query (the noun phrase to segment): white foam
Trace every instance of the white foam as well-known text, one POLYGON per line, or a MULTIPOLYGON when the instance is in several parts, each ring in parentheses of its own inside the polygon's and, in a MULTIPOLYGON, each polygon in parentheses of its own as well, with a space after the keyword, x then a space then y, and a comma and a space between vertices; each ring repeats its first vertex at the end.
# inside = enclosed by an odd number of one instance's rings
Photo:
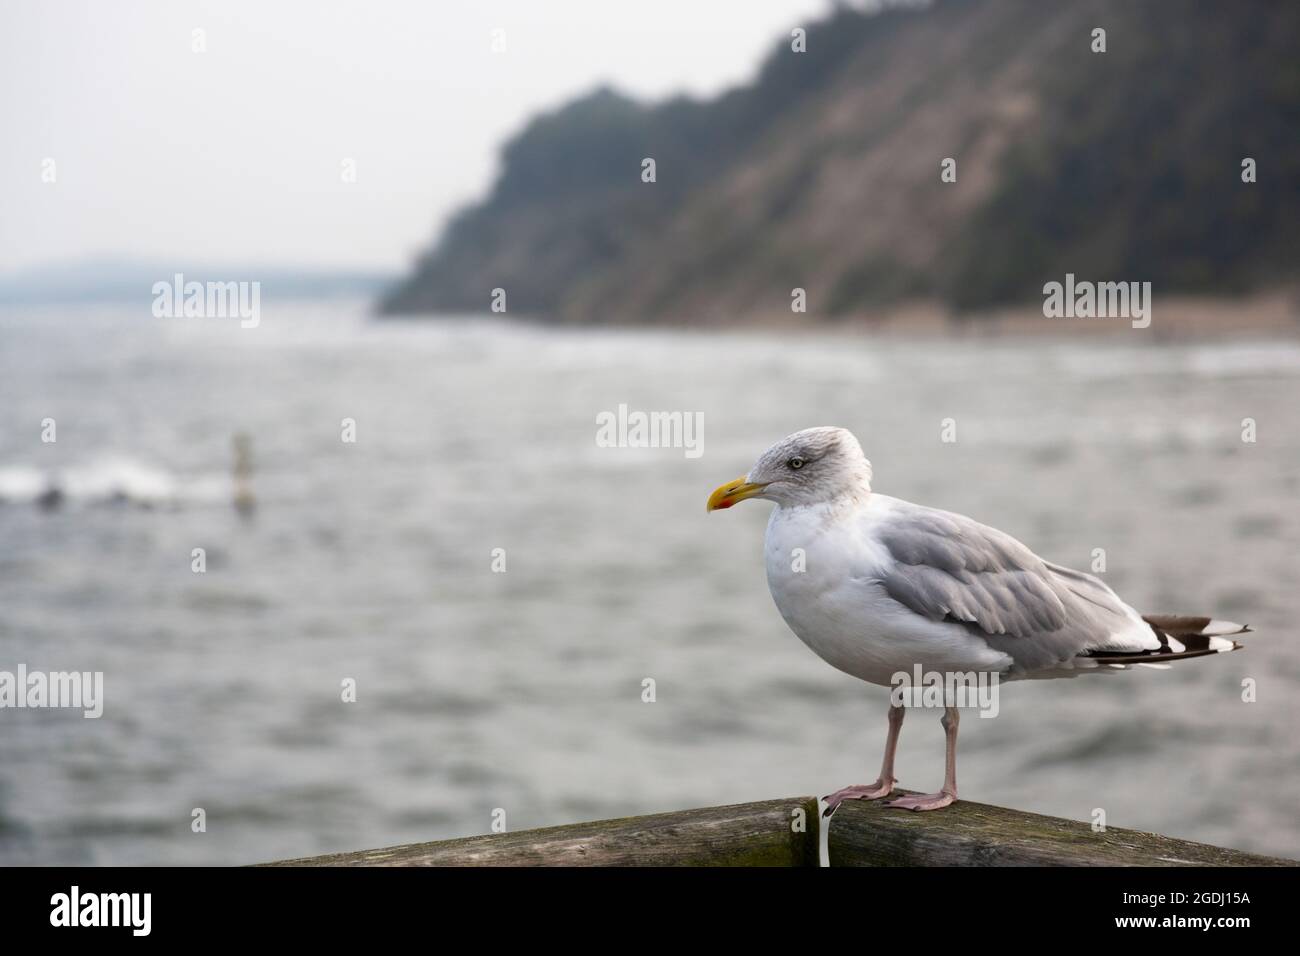
POLYGON ((26 465, 0 466, 0 502, 32 503, 49 491, 57 490, 69 501, 92 503, 123 501, 145 505, 165 505, 189 502, 198 503, 229 501, 232 495, 231 478, 221 475, 203 475, 191 478, 179 476, 165 469, 122 456, 111 456, 61 469, 43 469, 26 465))
POLYGON ((30 501, 39 496, 48 486, 48 481, 43 472, 36 468, 21 466, 0 468, 0 501, 30 501))

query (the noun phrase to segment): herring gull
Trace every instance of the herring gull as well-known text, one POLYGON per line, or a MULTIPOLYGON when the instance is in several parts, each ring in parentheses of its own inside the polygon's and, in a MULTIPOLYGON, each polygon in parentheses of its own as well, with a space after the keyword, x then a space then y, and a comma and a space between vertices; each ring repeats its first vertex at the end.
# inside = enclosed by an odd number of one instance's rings
MULTIPOLYGON (((819 427, 794 433, 763 452, 747 475, 716 488, 707 502, 708 511, 726 509, 750 497, 774 501, 764 545, 767 580, 776 605, 791 630, 827 663, 861 680, 896 687, 900 673, 997 675, 998 680, 1068 677, 1171 662, 1234 650, 1242 646, 1228 637, 1250 628, 1207 617, 1140 615, 1097 577, 1046 562, 1012 536, 962 515, 913 504, 871 491, 872 468, 855 437, 843 428, 819 427)), ((876 783, 844 788, 826 798, 828 815, 845 799, 883 799, 895 790, 894 758, 905 707, 891 698, 883 763, 876 783)), ((955 760, 959 713, 947 696, 941 721, 946 737, 945 780, 939 793, 902 796, 887 806, 929 811, 952 804, 957 796, 955 760)))

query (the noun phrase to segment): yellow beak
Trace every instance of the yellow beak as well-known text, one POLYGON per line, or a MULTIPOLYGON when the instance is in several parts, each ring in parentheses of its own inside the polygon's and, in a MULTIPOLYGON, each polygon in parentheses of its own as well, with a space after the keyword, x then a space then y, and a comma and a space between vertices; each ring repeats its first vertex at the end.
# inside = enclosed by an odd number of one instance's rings
POLYGON ((766 483, 751 483, 746 480, 746 475, 720 486, 710 495, 706 508, 707 512, 729 508, 741 501, 759 495, 766 486, 766 483))

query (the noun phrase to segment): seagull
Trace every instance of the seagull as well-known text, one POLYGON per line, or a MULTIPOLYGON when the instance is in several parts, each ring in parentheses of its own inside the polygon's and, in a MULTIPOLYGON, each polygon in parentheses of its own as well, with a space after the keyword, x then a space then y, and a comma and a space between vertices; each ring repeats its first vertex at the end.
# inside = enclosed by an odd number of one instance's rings
MULTIPOLYGON (((816 427, 794 433, 765 450, 746 475, 718 487, 707 500, 709 513, 755 497, 775 502, 763 543, 769 592, 787 625, 810 649, 835 668, 871 684, 898 687, 900 674, 996 675, 996 681, 1068 677, 1126 669, 1131 665, 1162 668, 1172 662, 1234 650, 1242 646, 1228 636, 1249 631, 1249 627, 1207 617, 1140 615, 1097 577, 1047 562, 1010 535, 964 516, 872 492, 872 468, 853 433, 838 427, 816 427)), ((873 784, 846 787, 824 798, 828 817, 844 800, 886 798, 895 790, 894 760, 906 704, 892 695, 881 774, 873 784)), ((946 738, 945 778, 939 793, 901 796, 885 806, 920 811, 940 809, 956 801, 957 706, 945 706, 941 722, 946 738)))

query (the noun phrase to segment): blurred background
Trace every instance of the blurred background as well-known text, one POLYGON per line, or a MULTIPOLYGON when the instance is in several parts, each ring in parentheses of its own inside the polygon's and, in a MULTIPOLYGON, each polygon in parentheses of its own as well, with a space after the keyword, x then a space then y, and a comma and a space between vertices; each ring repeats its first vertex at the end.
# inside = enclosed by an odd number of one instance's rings
MULTIPOLYGON (((1294 259, 1300 227, 1300 8, 1261 2, 940 0, 928 4, 660 3, 648 10, 593 3, 142 3, 126 5, 5 3, 0 48, 0 409, 0 669, 104 671, 105 712, 0 709, 0 863, 235 864, 487 832, 497 807, 514 828, 811 793, 875 779, 887 694, 828 668, 789 634, 768 597, 760 553, 766 505, 705 516, 705 497, 790 430, 837 423, 859 435, 882 492, 965 513, 1015 534, 1049 560, 1086 569, 1104 548, 1107 582, 1142 611, 1224 616, 1256 627, 1245 651, 1154 672, 1007 687, 998 719, 963 722, 961 785, 964 798, 1141 829, 1272 854, 1300 856, 1293 806, 1300 786, 1300 664, 1288 606, 1299 585, 1300 313, 1294 259), (1152 321, 1044 318, 1042 286, 1065 278, 1153 283, 1152 321), (598 447, 595 416, 619 407, 703 414, 703 451, 598 447), (188 280, 259 284, 258 319, 157 315, 153 286, 188 280)), ((902 785, 933 790, 943 771, 938 720, 912 720, 899 758, 902 785)))

